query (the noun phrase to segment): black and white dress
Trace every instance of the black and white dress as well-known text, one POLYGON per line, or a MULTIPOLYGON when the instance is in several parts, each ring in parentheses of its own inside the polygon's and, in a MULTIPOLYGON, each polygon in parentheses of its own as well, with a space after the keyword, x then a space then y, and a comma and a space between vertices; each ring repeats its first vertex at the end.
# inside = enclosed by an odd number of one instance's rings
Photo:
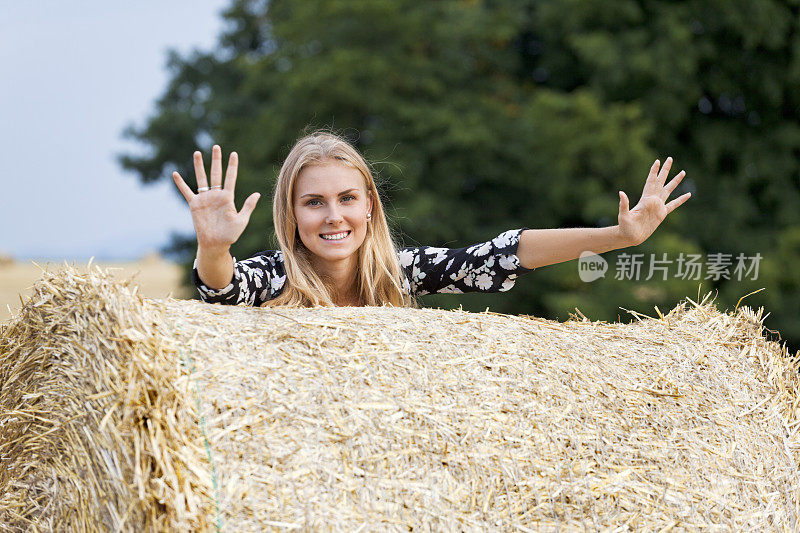
MULTIPOLYGON (((516 253, 523 228, 504 232, 492 240, 467 247, 455 249, 431 247, 405 248, 397 253, 404 275, 404 289, 414 296, 438 293, 503 292, 512 288, 518 275, 532 270, 521 265, 516 253)), ((202 300, 206 302, 234 305, 239 304, 258 306, 278 296, 283 290, 287 280, 282 252, 270 250, 261 252, 243 261, 234 261, 234 274, 232 282, 228 286, 218 290, 205 286, 199 278, 196 259, 192 273, 192 280, 198 289, 202 300)))

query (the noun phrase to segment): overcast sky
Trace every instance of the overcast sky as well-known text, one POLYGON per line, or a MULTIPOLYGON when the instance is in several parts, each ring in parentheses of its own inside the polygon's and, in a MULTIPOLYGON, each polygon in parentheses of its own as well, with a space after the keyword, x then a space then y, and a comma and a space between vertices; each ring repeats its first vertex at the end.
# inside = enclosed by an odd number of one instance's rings
POLYGON ((124 2, 85 0, 80 2, 0 0, 3 15, 0 19, 0 146, 3 162, 0 167, 0 252, 17 258, 78 259, 134 259, 167 243, 171 231, 192 232, 191 218, 184 200, 174 192, 171 180, 155 186, 142 186, 135 175, 122 172, 115 155, 138 146, 120 136, 124 128, 132 122, 140 126, 153 111, 155 100, 162 94, 168 80, 165 67, 168 48, 186 52, 193 48, 212 49, 223 26, 220 13, 229 0, 183 0, 124 2))

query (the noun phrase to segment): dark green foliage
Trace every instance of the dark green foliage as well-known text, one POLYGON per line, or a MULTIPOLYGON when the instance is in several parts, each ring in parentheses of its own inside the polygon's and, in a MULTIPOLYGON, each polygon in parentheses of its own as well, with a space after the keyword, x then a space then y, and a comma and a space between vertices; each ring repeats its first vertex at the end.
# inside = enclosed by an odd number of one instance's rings
MULTIPOLYGON (((324 125, 345 133, 375 166, 394 228, 403 244, 462 246, 490 238, 507 229, 614 225, 620 188, 636 203, 652 160, 672 155, 688 177, 675 195, 691 190, 694 198, 670 216, 652 238, 639 247, 604 255, 611 266, 606 278, 590 283, 580 282, 576 262, 543 268, 522 278, 512 292, 502 295, 434 296, 424 300, 429 305, 532 314, 563 319, 577 306, 591 319, 628 319, 621 307, 651 314, 654 304, 667 311, 681 298, 718 289, 720 306, 733 308, 740 297, 763 286, 767 289, 744 300, 749 305, 766 305, 771 314, 766 324, 799 344, 800 248, 800 11, 797 1, 745 0, 646 1, 618 0, 454 1, 373 0, 362 2, 309 0, 305 2, 236 0, 226 13, 228 24, 217 51, 170 58, 171 81, 151 118, 128 132, 151 149, 145 156, 122 156, 122 165, 137 172, 145 183, 167 178, 174 168, 192 180, 191 153, 199 147, 208 154, 212 141, 241 155, 238 199, 258 190, 264 194, 247 230, 232 251, 239 258, 273 246, 270 201, 272 183, 291 144, 306 131, 324 125), (614 263, 620 253, 666 254, 674 261, 680 253, 763 255, 758 280, 680 280, 673 262, 667 280, 614 280, 614 263)), ((193 245, 180 241, 176 247, 193 256, 193 245)))

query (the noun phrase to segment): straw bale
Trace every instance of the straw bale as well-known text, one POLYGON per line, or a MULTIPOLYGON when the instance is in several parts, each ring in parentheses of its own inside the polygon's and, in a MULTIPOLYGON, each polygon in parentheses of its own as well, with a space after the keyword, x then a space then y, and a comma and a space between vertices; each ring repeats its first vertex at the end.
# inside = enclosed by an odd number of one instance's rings
POLYGON ((82 274, 69 268, 42 276, 20 313, 0 329, 0 524, 7 530, 292 530, 421 531, 690 530, 798 530, 800 513, 798 357, 763 336, 762 310, 718 311, 711 301, 682 303, 665 316, 621 324, 576 320, 560 323, 537 318, 426 309, 372 308, 278 309, 214 306, 195 301, 145 299, 134 286, 97 269, 82 274))

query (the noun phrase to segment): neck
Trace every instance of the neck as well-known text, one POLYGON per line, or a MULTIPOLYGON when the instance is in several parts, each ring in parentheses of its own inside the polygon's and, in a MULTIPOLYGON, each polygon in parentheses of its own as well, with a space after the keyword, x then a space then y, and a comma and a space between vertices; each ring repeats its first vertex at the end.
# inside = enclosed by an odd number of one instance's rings
POLYGON ((357 257, 354 255, 340 261, 332 262, 321 262, 317 257, 312 258, 312 264, 315 269, 320 275, 328 286, 335 305, 340 306, 353 306, 360 305, 358 299, 356 279, 357 267, 357 257))

